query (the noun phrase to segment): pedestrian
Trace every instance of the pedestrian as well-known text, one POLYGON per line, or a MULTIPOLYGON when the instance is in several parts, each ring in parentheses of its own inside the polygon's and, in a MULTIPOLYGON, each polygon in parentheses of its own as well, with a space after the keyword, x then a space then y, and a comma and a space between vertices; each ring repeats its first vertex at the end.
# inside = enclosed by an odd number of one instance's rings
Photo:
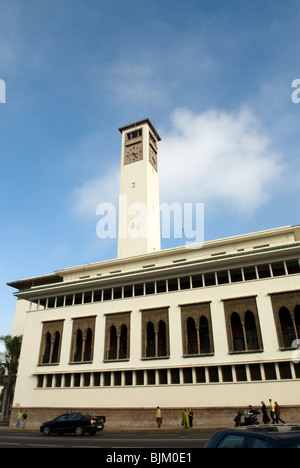
POLYGON ((283 423, 284 425, 285 423, 285 421, 284 421, 280 418, 281 412, 280 408, 277 401, 275 403, 275 412, 276 422, 278 425, 279 421, 283 423))
POLYGON ((262 400, 261 405, 262 403, 262 408, 263 422, 264 424, 268 424, 270 421, 270 419, 267 413, 267 409, 265 404, 262 400))
POLYGON ((271 418, 273 421, 272 425, 273 423, 274 425, 276 421, 275 414, 275 407, 273 401, 272 403, 272 399, 269 399, 270 410, 270 414, 271 418))
POLYGON ((17 419, 16 428, 20 428, 22 416, 22 410, 19 410, 17 414, 17 419))
POLYGON ((159 406, 157 406, 156 417, 156 422, 159 429, 162 424, 162 415, 161 410, 159 406))
POLYGON ((27 420, 27 416, 28 418, 26 411, 23 413, 22 420, 23 418, 23 430, 25 427, 26 422, 27 420))
POLYGON ((184 428, 185 429, 190 427, 189 418, 189 412, 187 408, 183 411, 182 420, 182 424, 184 428))
POLYGON ((194 427, 193 426, 193 412, 191 408, 188 409, 189 413, 189 420, 190 428, 194 427))

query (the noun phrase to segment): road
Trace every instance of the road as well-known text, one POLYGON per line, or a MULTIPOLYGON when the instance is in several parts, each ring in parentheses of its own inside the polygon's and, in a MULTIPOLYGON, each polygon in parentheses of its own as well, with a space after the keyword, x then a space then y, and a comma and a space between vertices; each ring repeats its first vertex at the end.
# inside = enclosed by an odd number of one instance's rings
POLYGON ((183 430, 177 431, 163 431, 115 432, 105 431, 98 433, 94 436, 85 435, 81 437, 70 435, 59 436, 53 435, 46 437, 38 432, 22 431, 19 432, 7 430, 0 431, 0 448, 91 448, 114 449, 137 449, 141 448, 152 449, 173 449, 173 450, 202 448, 212 436, 213 431, 199 431, 195 430, 183 432, 183 430))

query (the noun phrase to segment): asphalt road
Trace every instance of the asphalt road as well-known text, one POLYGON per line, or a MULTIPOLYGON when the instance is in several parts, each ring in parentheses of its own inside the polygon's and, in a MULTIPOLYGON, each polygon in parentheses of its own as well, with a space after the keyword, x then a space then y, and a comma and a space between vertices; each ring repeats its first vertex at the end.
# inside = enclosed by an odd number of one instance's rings
POLYGON ((177 431, 164 431, 116 432, 105 431, 98 433, 94 436, 85 435, 81 437, 73 435, 62 435, 64 436, 51 435, 47 438, 38 432, 22 431, 19 432, 7 430, 0 431, 0 448, 91 448, 114 449, 171 449, 175 450, 203 448, 211 437, 214 431, 200 431, 194 430, 183 432, 183 430, 177 431))

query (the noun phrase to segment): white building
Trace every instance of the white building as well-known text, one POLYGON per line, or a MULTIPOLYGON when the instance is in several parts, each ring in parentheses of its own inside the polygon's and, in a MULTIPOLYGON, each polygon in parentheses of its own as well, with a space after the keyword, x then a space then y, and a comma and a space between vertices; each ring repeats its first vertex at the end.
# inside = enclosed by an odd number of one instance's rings
POLYGON ((179 424, 183 407, 194 407, 195 426, 211 422, 232 423, 236 409, 271 399, 278 401, 288 421, 299 420, 300 351, 296 349, 300 338, 300 226, 290 226, 207 242, 198 246, 160 250, 159 229, 159 210, 157 142, 161 139, 148 119, 122 128, 121 181, 120 193, 128 198, 129 205, 140 201, 147 207, 146 237, 139 239, 136 213, 120 220, 118 259, 69 268, 46 275, 8 283, 18 290, 13 335, 24 335, 12 414, 12 422, 19 407, 25 408, 29 416, 28 425, 36 426, 42 421, 70 409, 85 410, 107 416, 107 425, 154 425, 155 409, 158 404, 162 408, 165 425, 179 424))

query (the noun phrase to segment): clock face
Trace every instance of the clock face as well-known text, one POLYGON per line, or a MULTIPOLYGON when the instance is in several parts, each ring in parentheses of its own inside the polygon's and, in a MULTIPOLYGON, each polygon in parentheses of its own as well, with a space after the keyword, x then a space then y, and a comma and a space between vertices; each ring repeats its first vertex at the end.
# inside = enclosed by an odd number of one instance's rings
POLYGON ((149 145, 149 160, 153 167, 156 171, 158 170, 157 163, 157 150, 153 147, 151 143, 149 145))
POLYGON ((143 155, 142 144, 141 142, 139 143, 134 143, 130 145, 125 147, 124 164, 129 164, 143 159, 143 155))

